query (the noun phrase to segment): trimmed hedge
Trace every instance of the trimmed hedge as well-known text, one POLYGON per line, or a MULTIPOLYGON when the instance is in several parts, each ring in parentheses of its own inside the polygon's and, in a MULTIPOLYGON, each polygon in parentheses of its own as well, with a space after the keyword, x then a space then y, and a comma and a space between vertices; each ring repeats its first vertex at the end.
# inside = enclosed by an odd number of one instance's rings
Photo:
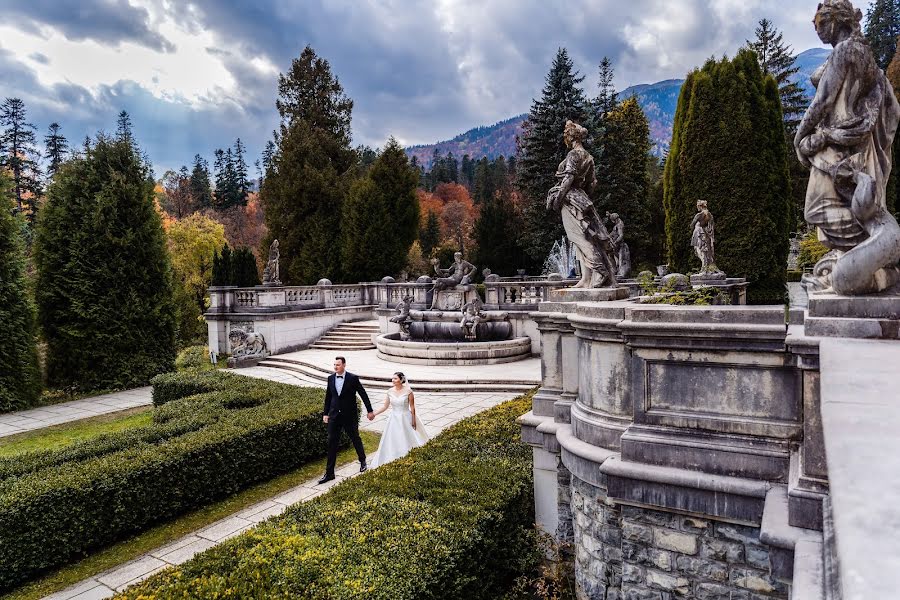
POLYGON ((161 572, 117 597, 132 600, 149 600, 169 598, 216 599, 261 599, 284 598, 321 599, 491 599, 500 597, 513 579, 531 567, 534 512, 531 449, 520 441, 516 418, 531 408, 529 394, 458 423, 409 455, 333 488, 328 494, 293 507, 283 514, 198 556, 179 567, 161 572))
POLYGON ((216 372, 202 372, 156 378, 153 397, 168 403, 156 409, 152 425, 102 436, 56 451, 44 451, 0 459, 0 584, 0 594, 50 568, 57 567, 109 543, 293 469, 326 453, 326 432, 321 421, 321 391, 216 372))

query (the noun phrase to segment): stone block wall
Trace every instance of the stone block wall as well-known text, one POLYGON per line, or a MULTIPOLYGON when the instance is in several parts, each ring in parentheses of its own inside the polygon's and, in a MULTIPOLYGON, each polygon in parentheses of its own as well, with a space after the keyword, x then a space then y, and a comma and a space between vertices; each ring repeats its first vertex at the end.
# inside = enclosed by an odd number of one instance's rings
POLYGON ((580 600, 671 600, 682 598, 701 600, 768 600, 789 598, 787 587, 770 576, 769 551, 759 540, 760 528, 613 503, 607 498, 606 491, 573 477, 571 499, 576 550, 575 567, 578 596, 580 600))

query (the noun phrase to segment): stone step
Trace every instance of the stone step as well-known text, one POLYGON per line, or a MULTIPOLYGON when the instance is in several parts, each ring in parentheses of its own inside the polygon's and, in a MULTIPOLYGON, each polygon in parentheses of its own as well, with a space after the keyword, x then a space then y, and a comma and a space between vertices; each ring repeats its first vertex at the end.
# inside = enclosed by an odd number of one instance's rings
POLYGON ((365 332, 359 333, 352 332, 330 331, 323 335, 322 339, 328 338, 338 340, 344 339, 349 340, 371 340, 373 334, 365 332))
POLYGON ((353 346, 342 344, 318 343, 318 342, 308 346, 312 349, 333 350, 339 351, 344 350, 352 351, 376 349, 375 345, 353 345, 353 346))
MULTIPOLYGON (((466 381, 422 381, 412 383, 414 390, 434 392, 478 392, 523 393, 530 390, 535 386, 526 384, 494 383, 484 383, 476 384, 466 381)), ((276 362, 263 361, 257 366, 280 369, 300 375, 302 379, 314 382, 323 386, 327 380, 327 375, 317 375, 298 367, 276 362)), ((370 389, 386 389, 390 384, 390 380, 386 378, 371 378, 363 375, 359 378, 363 386, 370 389)))
MULTIPOLYGON (((418 383, 414 382, 415 387, 425 384, 448 385, 466 384, 470 386, 499 385, 507 389, 526 391, 541 384, 539 380, 525 381, 509 379, 505 380, 482 380, 469 378, 462 380, 445 378, 424 380, 418 383)), ((294 359, 283 358, 276 356, 271 356, 265 359, 265 365, 259 363, 263 366, 275 367, 276 364, 286 367, 290 367, 309 376, 325 381, 332 371, 314 364, 294 359)), ((359 374, 362 381, 378 385, 389 385, 391 381, 391 376, 379 376, 359 374)))
POLYGON ((335 329, 357 330, 376 331, 380 329, 379 325, 360 324, 351 322, 347 323, 342 323, 336 326, 335 329))

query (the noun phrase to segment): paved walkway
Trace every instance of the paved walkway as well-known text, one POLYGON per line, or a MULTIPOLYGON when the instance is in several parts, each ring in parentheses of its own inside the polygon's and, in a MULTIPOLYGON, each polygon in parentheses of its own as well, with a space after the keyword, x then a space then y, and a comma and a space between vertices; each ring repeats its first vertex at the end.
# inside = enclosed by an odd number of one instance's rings
MULTIPOLYGON (((130 586, 169 566, 181 564, 201 552, 239 534, 270 517, 280 514, 290 505, 308 500, 322 494, 331 487, 358 474, 359 464, 354 461, 336 470, 336 480, 318 486, 318 476, 292 489, 242 510, 127 563, 83 581, 58 593, 48 596, 43 600, 97 600, 108 598, 130 586)), ((445 393, 419 392, 416 396, 417 414, 431 437, 462 419, 515 397, 515 393, 445 393)), ((302 386, 316 385, 284 370, 261 367, 241 370, 237 373, 302 386)), ((363 414, 361 428, 381 432, 390 413, 384 413, 370 423, 363 414)), ((362 352, 347 353, 348 369, 352 363, 358 368, 366 363, 362 352)), ((374 351, 369 350, 373 359, 381 363, 385 371, 390 375, 398 366, 374 358, 374 351)), ((374 406, 378 407, 378 399, 383 397, 383 390, 369 390, 374 406)), ((484 367, 464 367, 466 375, 470 375, 469 369, 476 371, 484 367)), ((511 377, 507 372, 497 371, 498 375, 506 378, 511 377)), ((333 360, 333 352, 327 351, 328 360, 333 360)), ((375 448, 369 448, 370 458, 374 453, 375 448)), ((471 377, 485 377, 481 372, 471 377)))
POLYGON ((82 419, 152 404, 150 386, 119 392, 21 411, 0 414, 0 437, 3 437, 82 419))

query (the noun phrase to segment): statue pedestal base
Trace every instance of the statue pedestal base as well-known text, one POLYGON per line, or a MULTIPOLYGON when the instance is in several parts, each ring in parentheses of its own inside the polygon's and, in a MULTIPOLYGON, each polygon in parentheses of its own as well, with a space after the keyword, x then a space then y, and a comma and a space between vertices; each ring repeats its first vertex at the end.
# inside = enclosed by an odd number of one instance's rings
POLYGON ((460 311, 465 304, 478 298, 475 284, 468 284, 466 285, 458 285, 451 289, 446 289, 436 292, 437 297, 434 306, 434 310, 449 311, 460 311))
POLYGON ((894 291, 864 296, 844 296, 826 292, 814 292, 809 294, 808 308, 804 323, 805 334, 814 337, 840 337, 900 340, 900 294, 894 291))
POLYGON ((628 287, 605 287, 603 288, 566 288, 553 290, 550 294, 550 302, 601 302, 627 299, 629 296, 629 291, 628 287))
POLYGON ((745 278, 737 278, 727 277, 723 273, 721 278, 717 277, 710 278, 708 275, 691 275, 690 280, 692 287, 701 286, 708 286, 717 288, 729 296, 730 304, 735 305, 746 305, 746 294, 748 283, 745 278))
POLYGON ((267 358, 267 356, 258 355, 256 356, 235 358, 230 356, 227 360, 227 367, 237 369, 241 368, 254 367, 267 358))

